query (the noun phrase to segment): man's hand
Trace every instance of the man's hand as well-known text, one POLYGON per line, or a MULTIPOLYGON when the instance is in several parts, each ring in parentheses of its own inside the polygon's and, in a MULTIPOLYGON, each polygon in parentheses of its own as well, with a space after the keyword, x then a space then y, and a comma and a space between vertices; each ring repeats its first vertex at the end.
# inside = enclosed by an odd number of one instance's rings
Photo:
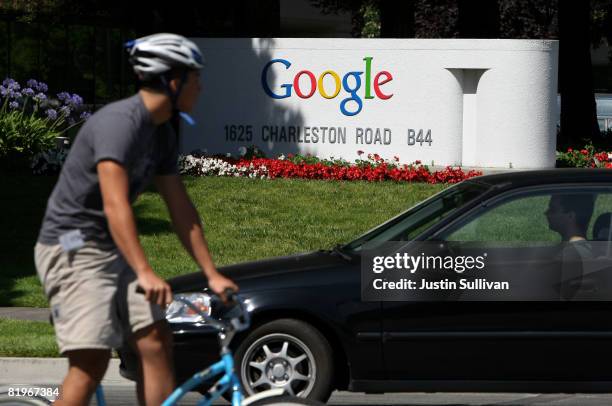
POLYGON ((171 288, 164 280, 160 278, 152 271, 138 274, 138 282, 144 291, 146 299, 150 302, 157 304, 163 307, 171 303, 173 299, 171 288))
POLYGON ((226 289, 230 289, 237 293, 239 287, 230 279, 225 277, 218 273, 214 276, 208 279, 208 284, 211 290, 215 293, 220 296, 225 303, 227 299, 224 293, 226 289))

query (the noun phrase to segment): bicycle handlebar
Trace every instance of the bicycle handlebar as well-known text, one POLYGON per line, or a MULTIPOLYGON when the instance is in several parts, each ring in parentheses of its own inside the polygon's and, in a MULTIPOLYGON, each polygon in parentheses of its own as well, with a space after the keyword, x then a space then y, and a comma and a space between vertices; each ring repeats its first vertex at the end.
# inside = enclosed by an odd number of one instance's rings
MULTIPOLYGON (((236 300, 237 293, 234 290, 230 288, 226 288, 223 293, 228 303, 234 303, 236 300)), ((137 285, 136 289, 136 293, 143 294, 147 293, 144 290, 141 285, 137 285)), ((214 293, 212 293, 213 295, 218 296, 220 296, 214 293)))

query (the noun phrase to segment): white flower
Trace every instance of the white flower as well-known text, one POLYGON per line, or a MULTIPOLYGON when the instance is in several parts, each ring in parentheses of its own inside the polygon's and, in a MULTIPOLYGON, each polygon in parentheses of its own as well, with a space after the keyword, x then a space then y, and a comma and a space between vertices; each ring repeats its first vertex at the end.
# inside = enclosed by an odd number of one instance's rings
POLYGON ((239 147, 238 149, 240 156, 244 156, 245 155, 247 151, 246 147, 242 146, 243 147, 239 147))
POLYGON ((252 162, 247 166, 238 167, 220 159, 214 158, 196 157, 191 155, 179 156, 179 166, 181 174, 188 174, 200 176, 231 176, 238 177, 243 176, 251 178, 269 178, 268 173, 268 168, 264 165, 255 166, 252 162))

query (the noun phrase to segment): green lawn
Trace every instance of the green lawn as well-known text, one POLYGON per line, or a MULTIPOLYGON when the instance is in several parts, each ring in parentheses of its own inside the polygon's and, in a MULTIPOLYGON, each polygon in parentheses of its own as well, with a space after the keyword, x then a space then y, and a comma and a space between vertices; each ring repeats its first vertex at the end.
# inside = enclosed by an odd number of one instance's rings
MULTIPOLYGON (((377 224, 402 211, 445 187, 440 185, 381 182, 352 182, 292 180, 265 180, 209 177, 184 179, 190 194, 202 217, 210 247, 216 262, 221 265, 330 247, 337 243, 348 241, 377 224)), ((43 307, 47 305, 34 269, 32 253, 47 199, 54 185, 55 178, 39 177, 0 176, 3 185, 0 201, 4 228, 0 236, 0 258, 2 269, 0 276, 0 306, 26 306, 43 307)), ((183 250, 174 234, 164 205, 155 193, 144 193, 136 203, 135 208, 144 247, 154 268, 161 275, 166 278, 195 271, 196 266, 183 250)))
POLYGON ((32 321, 12 320, 0 318, 0 350, 0 356, 27 357, 58 357, 58 350, 55 339, 53 328, 49 323, 32 321))

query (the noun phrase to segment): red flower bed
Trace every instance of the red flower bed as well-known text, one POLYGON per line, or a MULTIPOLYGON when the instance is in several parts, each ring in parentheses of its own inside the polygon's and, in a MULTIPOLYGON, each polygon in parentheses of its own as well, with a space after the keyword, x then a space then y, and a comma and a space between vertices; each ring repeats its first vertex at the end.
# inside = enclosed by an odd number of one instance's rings
POLYGON ((355 180, 378 181, 386 180, 433 183, 456 183, 475 176, 479 176, 483 172, 472 170, 466 173, 460 168, 447 167, 443 170, 431 172, 428 167, 424 166, 419 162, 415 165, 392 165, 377 159, 377 164, 347 165, 332 165, 319 162, 312 163, 302 162, 296 163, 288 159, 252 158, 254 159, 242 159, 234 163, 237 168, 262 167, 267 168, 267 174, 269 178, 294 178, 336 180, 355 180))
POLYGON ((578 150, 572 148, 568 148, 566 152, 557 152, 557 166, 562 167, 593 168, 612 168, 612 153, 605 151, 596 151, 593 145, 587 145, 585 148, 578 150))

